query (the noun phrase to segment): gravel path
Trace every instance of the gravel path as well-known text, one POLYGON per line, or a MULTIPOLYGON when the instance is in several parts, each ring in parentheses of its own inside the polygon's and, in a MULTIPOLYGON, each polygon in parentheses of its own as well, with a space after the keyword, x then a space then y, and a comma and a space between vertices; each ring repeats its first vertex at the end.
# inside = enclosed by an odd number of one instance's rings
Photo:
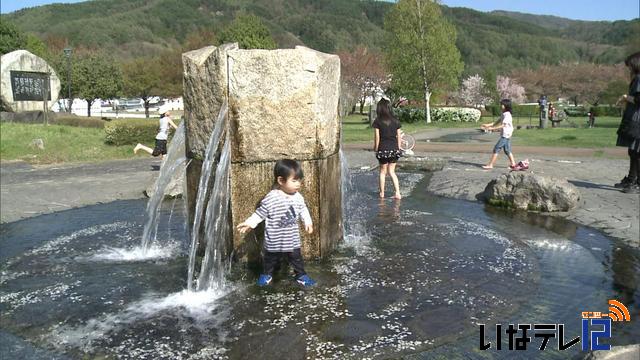
POLYGON ((154 181, 160 166, 160 161, 153 158, 112 161, 99 163, 34 166, 21 162, 0 163, 0 219, 2 223, 15 221, 25 218, 83 206, 126 199, 134 199, 143 197, 142 192, 150 182, 154 181))

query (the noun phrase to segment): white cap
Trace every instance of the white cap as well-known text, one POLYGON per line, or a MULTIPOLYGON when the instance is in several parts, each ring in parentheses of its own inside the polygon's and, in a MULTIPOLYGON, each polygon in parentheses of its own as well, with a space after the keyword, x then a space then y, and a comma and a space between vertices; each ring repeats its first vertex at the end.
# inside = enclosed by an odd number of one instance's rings
POLYGON ((162 115, 171 110, 169 106, 165 104, 166 105, 161 105, 158 109, 158 113, 162 115))

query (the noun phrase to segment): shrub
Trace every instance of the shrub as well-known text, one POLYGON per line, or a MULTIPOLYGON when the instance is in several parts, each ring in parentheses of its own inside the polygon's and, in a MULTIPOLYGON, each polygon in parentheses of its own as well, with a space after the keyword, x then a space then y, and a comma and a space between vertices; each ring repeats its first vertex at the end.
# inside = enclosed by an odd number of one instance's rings
POLYGON ((566 107, 564 110, 568 117, 578 117, 587 116, 588 111, 585 107, 581 106, 572 106, 570 107, 566 107))
MULTIPOLYGON (((434 122, 477 122, 481 116, 481 110, 473 108, 441 107, 432 107, 430 110, 431 120, 434 122)), ((404 108, 396 109, 395 114, 402 123, 412 123, 425 120, 425 113, 423 109, 407 107, 404 108)))
POLYGON ((413 123, 425 120, 425 113, 423 109, 416 108, 410 107, 404 107, 394 110, 395 115, 401 123, 413 123))
POLYGON ((603 116, 618 117, 622 116, 622 110, 621 108, 609 105, 602 105, 598 106, 592 106, 589 111, 593 111, 596 117, 603 116))
MULTIPOLYGON (((535 104, 523 105, 514 104, 512 108, 512 116, 517 117, 526 117, 531 115, 535 116, 539 116, 539 106, 535 104)), ((502 112, 500 104, 494 104, 486 106, 486 110, 492 114, 490 115, 496 116, 500 116, 502 112)))
POLYGON ((158 119, 123 119, 121 120, 116 120, 106 123, 104 127, 106 136, 104 141, 108 144, 115 145, 127 145, 139 143, 153 143, 153 142, 158 131, 158 119))

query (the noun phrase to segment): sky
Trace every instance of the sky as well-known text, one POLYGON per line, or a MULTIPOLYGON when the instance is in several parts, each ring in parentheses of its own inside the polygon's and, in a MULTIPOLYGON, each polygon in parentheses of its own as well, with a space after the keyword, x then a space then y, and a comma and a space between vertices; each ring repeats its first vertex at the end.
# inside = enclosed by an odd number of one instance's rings
MULTIPOLYGON (((620 20, 630 20, 640 17, 640 0, 610 0, 606 1, 600 0, 441 0, 444 5, 455 7, 466 7, 482 11, 501 10, 514 11, 535 14, 551 15, 580 20, 605 20, 609 21, 620 20)), ((84 0, 0 0, 0 9, 2 13, 8 13, 22 8, 55 3, 69 3, 80 2, 84 0)))
POLYGON ((609 21, 620 20, 631 20, 640 17, 640 0, 610 0, 606 1, 600 0, 442 0, 442 4, 452 7, 467 7, 481 11, 504 10, 543 15, 551 15, 580 20, 605 20, 609 21))
POLYGON ((84 0, 0 0, 0 9, 2 14, 7 13, 15 11, 23 8, 43 5, 55 3, 74 3, 81 2, 84 0))

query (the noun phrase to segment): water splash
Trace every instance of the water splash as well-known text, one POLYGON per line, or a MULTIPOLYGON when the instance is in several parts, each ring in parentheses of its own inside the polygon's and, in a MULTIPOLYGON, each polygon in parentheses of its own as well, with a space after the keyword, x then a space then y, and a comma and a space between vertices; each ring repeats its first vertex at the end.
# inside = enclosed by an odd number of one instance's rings
POLYGON ((164 296, 153 294, 148 294, 141 300, 131 303, 122 312, 105 314, 100 317, 89 319, 85 324, 77 326, 63 325, 55 325, 50 333, 45 337, 58 348, 75 347, 87 352, 91 351, 95 343, 101 341, 111 333, 116 333, 132 324, 140 322, 168 312, 174 311, 188 316, 197 323, 210 321, 221 322, 225 320, 225 313, 220 314, 213 311, 218 307, 219 300, 233 290, 229 287, 228 291, 222 291, 214 290, 194 292, 186 290, 164 296))
POLYGON ((147 218, 143 232, 141 247, 143 250, 148 249, 151 242, 152 233, 154 238, 157 232, 158 220, 161 204, 165 194, 166 188, 175 174, 175 172, 186 160, 184 148, 185 148, 185 139, 184 122, 179 125, 174 135, 168 150, 167 155, 161 167, 159 175, 154 186, 154 192, 147 204, 146 212, 147 218))
POLYGON ((353 176, 349 167, 347 159, 341 147, 339 154, 341 165, 341 189, 342 211, 342 217, 344 245, 359 248, 361 243, 367 243, 371 237, 366 225, 367 220, 367 216, 360 206, 362 200, 360 197, 364 194, 361 194, 356 190, 355 185, 351 180, 353 176))
POLYGON ((230 194, 230 181, 229 177, 230 163, 230 142, 227 137, 224 145, 217 168, 211 197, 207 206, 205 226, 205 235, 207 242, 204 259, 203 259, 197 284, 197 290, 212 289, 222 289, 225 285, 225 260, 228 252, 227 241, 229 234, 229 225, 228 221, 230 194))
POLYGON ((200 234, 200 230, 204 213, 203 209, 208 196, 209 185, 213 166, 215 162, 216 153, 226 126, 227 103, 226 99, 221 107, 212 133, 205 151, 205 158, 203 162, 198 188, 194 213, 194 221, 192 225, 191 238, 187 279, 187 286, 190 291, 194 289, 194 278, 196 255, 200 234))
POLYGON ((82 260, 98 262, 131 262, 151 260, 171 258, 180 252, 179 244, 172 242, 163 246, 153 245, 147 248, 139 247, 135 247, 131 249, 126 249, 110 247, 105 247, 97 251, 94 255, 78 260, 82 260))

